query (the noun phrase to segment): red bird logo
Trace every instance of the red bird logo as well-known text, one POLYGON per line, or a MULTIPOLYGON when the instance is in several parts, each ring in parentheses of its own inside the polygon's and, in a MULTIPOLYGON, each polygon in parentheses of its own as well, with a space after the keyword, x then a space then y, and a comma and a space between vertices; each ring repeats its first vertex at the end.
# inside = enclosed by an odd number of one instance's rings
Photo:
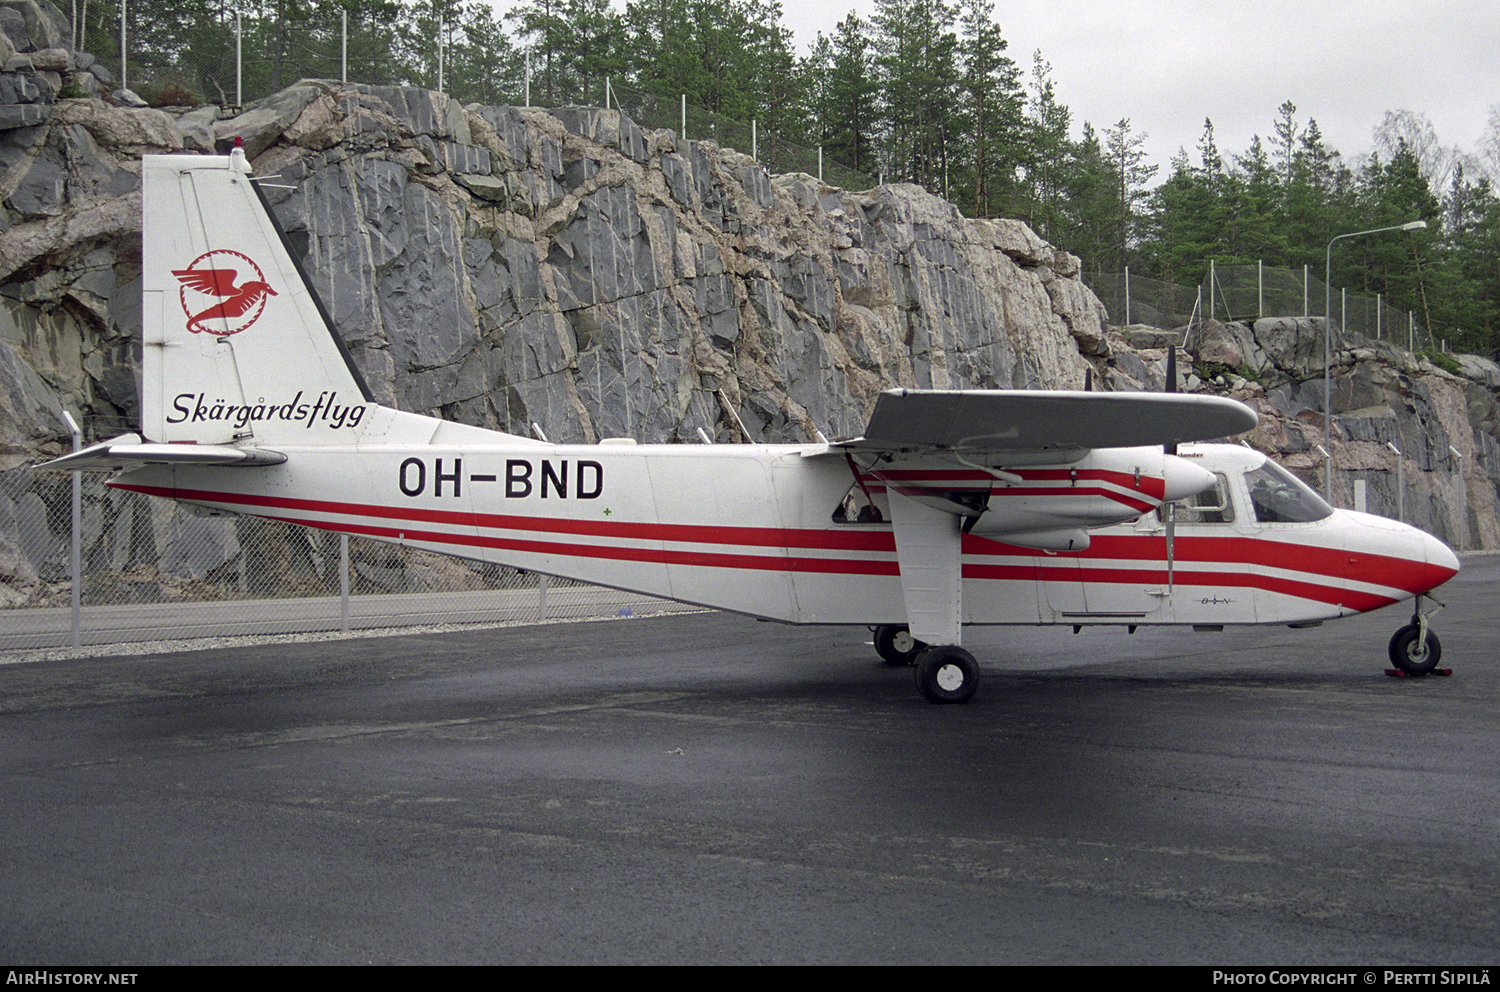
POLYGON ((188 316, 187 329, 193 333, 205 332, 219 336, 228 336, 248 328, 261 314, 267 297, 279 294, 266 282, 260 269, 248 256, 229 250, 212 250, 201 255, 185 269, 171 271, 183 286, 180 295, 184 313, 188 316), (237 259, 252 270, 251 277, 236 286, 242 266, 223 267, 223 261, 237 259), (200 310, 201 300, 190 303, 189 291, 200 296, 219 298, 219 302, 200 310))

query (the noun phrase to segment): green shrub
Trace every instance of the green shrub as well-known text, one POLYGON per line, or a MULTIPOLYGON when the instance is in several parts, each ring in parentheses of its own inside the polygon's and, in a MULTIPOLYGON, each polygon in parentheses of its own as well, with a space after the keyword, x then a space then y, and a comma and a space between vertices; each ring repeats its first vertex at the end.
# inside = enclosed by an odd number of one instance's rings
POLYGON ((1417 355, 1450 374, 1462 375, 1461 367, 1457 361, 1450 355, 1435 348, 1430 347, 1418 350, 1417 355))

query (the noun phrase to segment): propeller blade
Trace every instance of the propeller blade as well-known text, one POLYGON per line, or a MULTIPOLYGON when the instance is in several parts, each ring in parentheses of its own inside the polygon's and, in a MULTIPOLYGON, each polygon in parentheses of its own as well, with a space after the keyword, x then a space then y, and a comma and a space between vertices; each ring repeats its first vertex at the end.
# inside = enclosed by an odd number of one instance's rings
POLYGON ((1174 590, 1175 528, 1176 502, 1165 503, 1166 510, 1165 531, 1167 574, 1168 579, 1167 588, 1169 596, 1174 590))

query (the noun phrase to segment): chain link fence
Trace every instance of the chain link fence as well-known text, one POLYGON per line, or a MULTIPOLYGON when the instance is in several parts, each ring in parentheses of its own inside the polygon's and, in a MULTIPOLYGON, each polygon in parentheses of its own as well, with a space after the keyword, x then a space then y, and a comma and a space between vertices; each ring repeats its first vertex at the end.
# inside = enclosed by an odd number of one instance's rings
POLYGON ((246 516, 200 516, 175 503, 110 488, 98 474, 80 473, 76 608, 74 604, 73 473, 21 468, 0 473, 0 652, 92 644, 311 631, 329 631, 437 624, 537 623, 546 620, 632 616, 692 609, 670 602, 360 538, 346 538, 332 532, 246 516))
MULTIPOLYGON (((1137 323, 1168 329, 1187 325, 1196 305, 1206 318, 1228 321, 1253 321, 1262 317, 1299 316, 1324 316, 1326 283, 1312 275, 1310 269, 1291 269, 1259 265, 1213 265, 1202 286, 1184 286, 1131 274, 1128 270, 1122 273, 1083 272, 1084 281, 1104 305, 1112 321, 1122 326, 1137 323)), ((1447 350, 1446 343, 1432 335, 1413 313, 1394 308, 1380 296, 1355 295, 1336 287, 1330 297, 1335 324, 1346 332, 1374 340, 1384 340, 1413 352, 1429 349, 1447 350)))
POLYGON ((713 141, 751 155, 771 173, 803 172, 845 189, 860 190, 876 186, 876 178, 824 157, 817 146, 789 140, 782 131, 740 121, 684 101, 680 95, 667 96, 621 86, 610 79, 529 67, 527 52, 513 46, 492 17, 470 16, 441 20, 424 13, 423 4, 402 8, 403 17, 393 18, 388 4, 354 3, 336 14, 288 6, 274 16, 235 12, 226 4, 149 4, 137 0, 81 0, 73 15, 75 48, 89 52, 121 82, 151 104, 243 106, 266 97, 305 77, 384 85, 411 85, 443 91, 465 104, 555 107, 578 105, 615 107, 643 128, 672 130, 684 138, 713 141))
POLYGON ((834 161, 822 154, 819 148, 796 143, 773 131, 769 133, 754 122, 747 124, 685 102, 681 98, 667 99, 648 92, 611 84, 608 88, 609 103, 643 128, 672 130, 688 140, 712 140, 719 145, 749 154, 771 174, 806 173, 839 188, 856 191, 869 189, 877 185, 877 178, 834 161))
POLYGON ((87 52, 112 73, 116 81, 155 105, 195 105, 201 101, 236 107, 263 98, 302 78, 349 79, 378 84, 413 83, 412 62, 440 46, 435 31, 426 43, 408 27, 392 21, 377 5, 352 5, 353 11, 332 15, 290 8, 277 18, 237 13, 226 4, 197 3, 154 4, 136 0, 77 0, 74 18, 74 49, 87 52))
MULTIPOLYGON (((437 623, 520 623, 554 619, 631 615, 688 609, 678 604, 358 538, 250 517, 202 517, 177 504, 109 488, 98 475, 81 474, 75 529, 72 473, 0 470, 0 651, 221 635, 333 630, 437 623)), ((612 104, 643 126, 750 152, 771 172, 807 172, 847 188, 869 188, 873 178, 831 163, 811 148, 690 104, 576 75, 548 95, 531 85, 524 54, 499 35, 493 16, 439 21, 423 4, 399 8, 373 0, 352 3, 335 15, 287 4, 274 16, 257 16, 211 0, 149 4, 140 0, 76 0, 68 10, 73 49, 93 54, 104 75, 153 104, 245 106, 305 77, 440 89, 464 103, 535 105, 612 104)), ((130 425, 89 424, 94 441, 132 429, 130 425)))

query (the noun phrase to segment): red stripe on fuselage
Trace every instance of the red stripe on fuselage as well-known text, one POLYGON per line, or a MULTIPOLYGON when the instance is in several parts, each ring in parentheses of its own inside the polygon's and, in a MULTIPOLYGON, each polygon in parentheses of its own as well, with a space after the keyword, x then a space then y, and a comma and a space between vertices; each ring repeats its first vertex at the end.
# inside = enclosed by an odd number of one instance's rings
MULTIPOLYGON (((1361 582, 1393 588, 1414 594, 1433 588, 1429 567, 1424 561, 1275 540, 1271 538, 1178 536, 1174 543, 1174 559, 1177 564, 1208 563, 1269 568, 1335 579, 1356 579, 1361 582)), ((1165 539, 1159 536, 1095 535, 1086 551, 1049 556, 1051 560, 1081 560, 1084 573, 1090 572, 1089 561, 1107 560, 1161 563, 1162 572, 1144 568, 1093 569, 1111 574, 1092 581, 1164 583, 1165 539)), ((1009 549, 1003 542, 966 534, 963 550, 968 555, 1013 555, 1023 550, 993 550, 985 545, 1009 549)), ((1227 576, 1221 584, 1234 585, 1226 573, 1201 573, 1227 576)))
MULTIPOLYGON (((800 550, 895 554, 894 534, 889 530, 854 529, 845 524, 831 529, 767 528, 580 520, 385 506, 298 498, 133 485, 116 487, 163 498, 484 530, 504 530, 595 538, 768 548, 781 554, 755 555, 693 550, 610 546, 356 523, 331 522, 270 514, 263 515, 286 522, 380 538, 568 556, 697 566, 845 574, 900 575, 896 559, 825 558, 791 554, 800 550)), ((1192 571, 1193 562, 1274 569, 1337 580, 1350 578, 1415 594, 1429 589, 1427 565, 1412 560, 1247 537, 1177 537, 1174 548, 1176 582, 1183 585, 1253 587, 1364 611, 1395 602, 1396 598, 1255 572, 1192 571)), ((961 551, 972 559, 962 565, 964 578, 1006 581, 1068 581, 1106 584, 1165 585, 1165 539, 1151 536, 1096 536, 1087 552, 1043 555, 987 538, 964 534, 961 551), (1106 560, 1143 562, 1142 567, 1109 567, 1089 563, 1106 560), (1079 567, 1062 570, 1053 563, 1078 559, 1079 567)))
POLYGON ((210 502, 446 525, 638 540, 655 540, 703 544, 724 544, 790 549, 895 552, 894 534, 888 529, 870 529, 848 524, 829 530, 741 527, 583 520, 385 506, 249 494, 223 493, 163 487, 128 485, 118 487, 154 496, 200 502, 210 502))
POLYGON ((799 572, 898 576, 900 568, 894 559, 813 558, 787 555, 755 555, 669 549, 575 544, 434 531, 422 531, 372 525, 322 522, 289 517, 272 516, 268 519, 379 538, 563 556, 660 564, 799 572))

